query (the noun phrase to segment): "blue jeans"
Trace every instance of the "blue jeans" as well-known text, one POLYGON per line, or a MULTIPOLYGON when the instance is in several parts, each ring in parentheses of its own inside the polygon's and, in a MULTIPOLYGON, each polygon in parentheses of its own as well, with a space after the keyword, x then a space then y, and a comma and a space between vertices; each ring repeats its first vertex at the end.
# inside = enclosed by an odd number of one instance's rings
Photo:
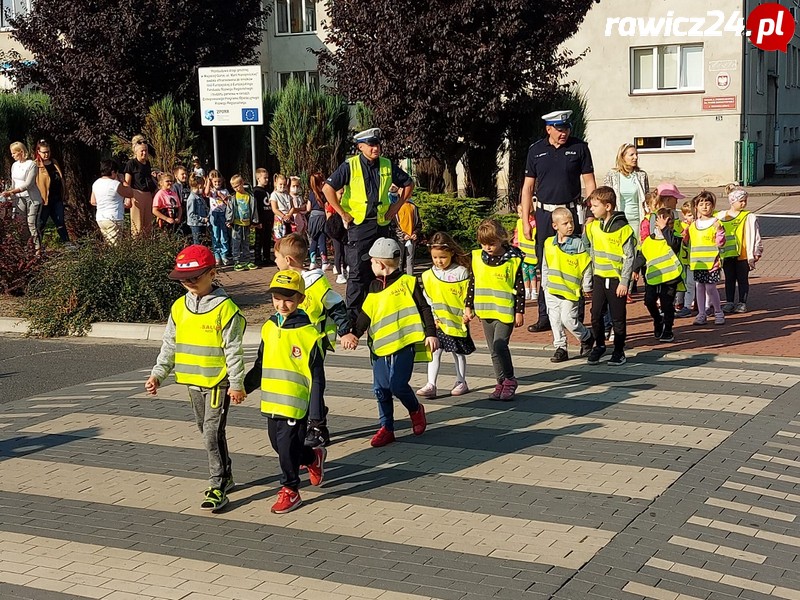
POLYGON ((63 201, 55 201, 51 200, 47 205, 42 205, 39 215, 39 230, 43 232, 50 218, 55 225, 57 232, 62 242, 65 243, 69 241, 68 233, 65 226, 64 215, 64 205, 63 201))
POLYGON ((413 346, 408 346, 389 356, 376 358, 373 364, 373 387, 378 403, 378 407, 381 426, 390 431, 394 431, 393 402, 393 396, 397 398, 410 413, 419 410, 419 403, 409 383, 413 371, 415 351, 413 346))
POLYGON ((203 243, 203 239, 206 229, 206 225, 201 225, 197 226, 189 226, 192 234, 193 244, 199 245, 203 243))
POLYGON ((217 260, 221 261, 225 260, 229 252, 228 234, 228 229, 225 222, 225 214, 221 211, 211 211, 212 244, 212 248, 217 260))

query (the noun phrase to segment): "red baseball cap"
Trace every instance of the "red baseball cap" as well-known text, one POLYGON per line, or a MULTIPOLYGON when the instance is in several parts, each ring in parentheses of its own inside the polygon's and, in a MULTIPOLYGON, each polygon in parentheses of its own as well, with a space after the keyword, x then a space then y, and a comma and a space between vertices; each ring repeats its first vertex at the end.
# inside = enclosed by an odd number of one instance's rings
POLYGON ((201 275, 216 265, 215 257, 211 251, 206 246, 200 245, 191 245, 180 251, 176 257, 175 263, 175 267, 169 274, 169 279, 180 280, 192 278, 201 275))

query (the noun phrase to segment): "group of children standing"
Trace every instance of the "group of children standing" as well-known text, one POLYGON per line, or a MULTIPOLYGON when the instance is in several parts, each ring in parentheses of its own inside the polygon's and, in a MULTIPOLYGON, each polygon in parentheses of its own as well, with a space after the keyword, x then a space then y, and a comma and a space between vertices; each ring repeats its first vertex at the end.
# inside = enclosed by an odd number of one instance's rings
MULTIPOLYGON (((403 249, 395 239, 379 238, 361 260, 370 261, 375 278, 354 323, 350 321, 344 302, 315 263, 304 267, 309 251, 308 236, 284 230, 274 246, 278 269, 269 287, 275 312, 261 329, 261 344, 253 367, 245 374, 242 345, 245 321, 235 304, 214 281, 221 257, 200 244, 187 247, 178 256, 170 277, 181 281, 188 293, 174 303, 157 363, 144 387, 152 395, 172 370, 178 382, 188 385, 197 425, 205 439, 209 459, 210 483, 200 507, 215 512, 224 507, 234 484, 225 434, 228 407, 242 402, 247 394, 261 387, 261 412, 266 416, 269 439, 279 458, 281 488, 271 510, 279 515, 300 507, 300 469, 306 467, 311 485, 322 485, 330 436, 325 399, 325 358, 339 336, 342 349, 355 349, 366 332, 380 424, 369 445, 379 448, 395 441, 394 398, 408 411, 413 435, 422 435, 427 427, 425 408, 418 398, 435 398, 442 353, 453 353, 456 376, 451 396, 467 394, 466 359, 475 349, 468 324, 476 318, 481 321, 497 379, 490 399, 510 402, 515 396, 517 384, 509 343, 513 330, 524 323, 525 299, 531 299, 525 265, 537 265, 524 236, 518 234, 516 247, 500 221, 485 219, 476 230, 480 248, 467 255, 448 234, 439 231, 428 241, 433 265, 418 279, 403 272, 403 249), (428 382, 415 393, 409 383, 416 362, 428 362, 428 382)), ((552 211, 553 236, 545 240, 540 275, 556 347, 553 363, 568 360, 565 330, 575 336, 589 364, 597 364, 606 351, 605 320, 609 313, 615 335, 609 365, 625 365, 626 307, 631 281, 644 270, 645 302, 653 319, 655 338, 672 342, 676 297, 692 275, 697 289, 698 325, 705 323, 707 301, 713 309, 716 323, 724 323, 724 308, 743 312, 747 296, 746 276, 762 253, 756 220, 746 210, 747 191, 735 186, 728 193, 731 209, 715 213, 715 196, 705 190, 682 207, 683 219, 674 220, 679 193, 655 194, 641 240, 616 207, 616 195, 610 187, 598 187, 589 197, 591 216, 582 238, 576 235, 572 212, 562 207, 552 211), (739 286, 739 304, 733 304, 734 287, 726 289, 727 307, 721 306, 716 290, 720 269, 739 286), (578 319, 581 295, 592 298, 591 330, 578 319)), ((285 223, 298 213, 280 206, 275 219, 285 223)))

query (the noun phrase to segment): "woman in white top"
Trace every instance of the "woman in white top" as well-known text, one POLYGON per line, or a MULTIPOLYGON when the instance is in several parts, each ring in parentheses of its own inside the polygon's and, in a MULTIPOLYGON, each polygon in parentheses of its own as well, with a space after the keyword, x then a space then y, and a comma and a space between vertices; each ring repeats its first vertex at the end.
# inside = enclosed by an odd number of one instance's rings
POLYGON ((123 231, 125 209, 132 207, 132 199, 145 199, 147 193, 136 190, 122 182, 118 178, 118 165, 115 160, 107 159, 100 162, 100 177, 93 183, 90 204, 96 207, 96 220, 102 236, 109 245, 116 245, 123 231))
POLYGON ((14 214, 18 220, 27 220, 27 225, 37 251, 41 250, 41 231, 39 227, 39 215, 42 204, 42 196, 36 184, 36 178, 38 174, 38 165, 32 160, 28 159, 28 150, 22 142, 15 142, 10 145, 10 151, 14 162, 11 169, 12 188, 2 193, 5 198, 15 197, 14 214))

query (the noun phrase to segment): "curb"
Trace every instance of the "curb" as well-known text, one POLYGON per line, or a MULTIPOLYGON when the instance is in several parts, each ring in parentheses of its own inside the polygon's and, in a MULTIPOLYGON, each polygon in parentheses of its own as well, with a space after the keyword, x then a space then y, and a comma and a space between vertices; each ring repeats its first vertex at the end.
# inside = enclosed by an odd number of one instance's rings
MULTIPOLYGON (((800 358, 777 356, 760 356, 729 354, 716 354, 709 352, 688 353, 683 351, 671 352, 649 349, 639 350, 634 348, 626 350, 626 356, 631 357, 642 355, 660 362, 686 361, 697 360, 719 363, 736 362, 766 365, 800 367, 800 358)), ((99 322, 93 324, 85 337, 134 341, 161 341, 165 328, 165 324, 150 324, 99 322)), ((0 333, 14 333, 23 335, 27 333, 28 325, 27 320, 4 317, 0 317, 0 333)), ((550 344, 532 343, 523 345, 513 343, 509 345, 511 350, 523 352, 535 352, 544 355, 551 353, 554 347, 550 344)), ((245 331, 243 339, 245 345, 257 346, 261 343, 260 328, 254 328, 245 331)))

